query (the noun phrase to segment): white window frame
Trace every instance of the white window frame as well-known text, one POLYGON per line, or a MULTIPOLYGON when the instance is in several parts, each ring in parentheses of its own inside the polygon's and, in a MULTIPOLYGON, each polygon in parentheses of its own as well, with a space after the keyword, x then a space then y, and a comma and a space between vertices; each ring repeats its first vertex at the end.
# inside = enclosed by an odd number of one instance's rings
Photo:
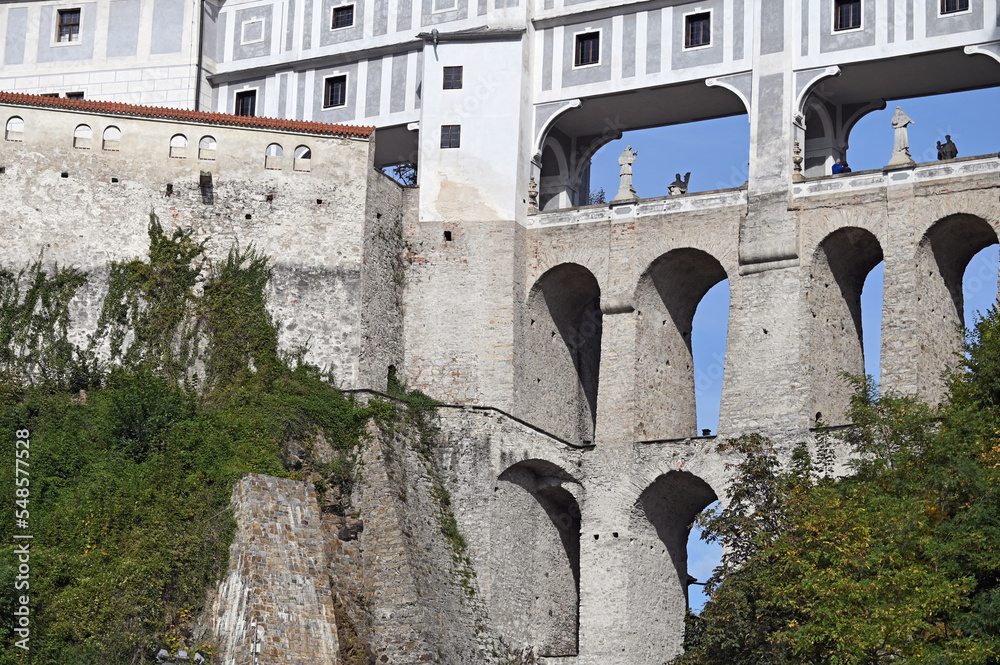
POLYGON ((829 0, 831 8, 831 19, 830 30, 832 35, 846 34, 864 31, 866 21, 865 0, 860 0, 861 14, 861 22, 858 28, 853 28, 843 29, 837 30, 836 25, 837 13, 836 0, 829 0))
POLYGON ((572 33, 571 42, 573 69, 583 69, 597 67, 602 64, 602 56, 604 44, 603 27, 586 27, 572 33), (598 46, 597 61, 592 63, 576 65, 576 49, 577 39, 579 35, 587 34, 598 33, 598 46))
POLYGON ((240 46, 260 43, 265 41, 265 17, 259 17, 243 21, 241 25, 240 40, 240 46), (246 34, 247 26, 256 23, 260 23, 260 39, 246 40, 246 34))
POLYGON ((682 51, 694 51, 712 48, 715 44, 713 37, 715 29, 715 20, 713 8, 696 8, 682 14, 682 33, 681 37, 682 51), (710 31, 709 42, 710 43, 696 46, 686 46, 687 26, 688 17, 697 14, 705 14, 709 14, 709 27, 710 31))
POLYGON ((61 7, 53 6, 53 23, 52 42, 49 46, 58 47, 76 46, 82 44, 83 30, 85 18, 85 14, 82 5, 77 6, 61 7), (60 28, 59 15, 61 11, 73 11, 73 9, 80 12, 78 39, 64 42, 59 41, 59 32, 60 28))
POLYGON ((330 11, 330 18, 328 23, 331 31, 344 30, 357 26, 357 7, 355 2, 349 2, 333 6, 330 11), (352 24, 345 26, 335 27, 335 18, 337 9, 343 9, 351 6, 352 10, 352 24))
POLYGON ((324 110, 346 108, 348 104, 348 97, 350 76, 350 72, 340 72, 336 71, 328 75, 323 76, 321 92, 321 109, 324 110), (326 106, 326 97, 327 81, 330 79, 344 77, 344 104, 333 106, 326 106))
POLYGON ((432 0, 431 5, 432 10, 432 14, 439 14, 454 11, 458 8, 457 5, 457 0, 447 0, 451 2, 451 7, 441 8, 437 8, 438 1, 447 1, 445 0, 432 0))
MULTIPOLYGON (((255 96, 254 107, 255 105, 255 112, 258 111, 257 106, 260 100, 259 90, 260 86, 250 86, 238 89, 235 88, 231 88, 233 95, 232 100, 233 98, 234 105, 231 113, 235 115, 236 113, 237 95, 241 93, 250 92, 254 92, 255 96)), ((243 117, 260 117, 258 116, 240 116, 243 117)))
POLYGON ((938 18, 959 16, 972 13, 973 5, 974 0, 969 0, 968 9, 951 12, 943 12, 942 7, 942 0, 936 0, 938 11, 938 18))

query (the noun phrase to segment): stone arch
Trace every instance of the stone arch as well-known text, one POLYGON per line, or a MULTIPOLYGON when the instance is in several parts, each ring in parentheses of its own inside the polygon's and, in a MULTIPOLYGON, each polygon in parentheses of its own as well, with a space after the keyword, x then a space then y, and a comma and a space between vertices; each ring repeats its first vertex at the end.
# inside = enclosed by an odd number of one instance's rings
POLYGON ((74 139, 73 144, 74 148, 90 150, 93 133, 92 128, 86 124, 81 124, 76 126, 74 133, 74 139))
POLYGON ((557 436, 575 443, 591 443, 594 439, 601 346, 602 316, 600 308, 600 287, 594 275, 585 267, 572 263, 562 263, 550 269, 540 276, 529 292, 523 324, 522 352, 515 355, 518 390, 515 397, 520 417, 557 436))
POLYGON ((665 473, 648 485, 631 507, 625 569, 627 577, 627 631, 642 638, 628 641, 622 661, 634 665, 658 665, 681 652, 688 590, 687 545, 690 528, 696 515, 718 498, 711 486, 701 478, 689 472, 676 470, 665 473))
POLYGON ((806 298, 809 316, 810 343, 808 374, 812 382, 810 415, 817 414, 824 423, 835 425, 844 423, 852 389, 840 373, 864 374, 863 336, 861 314, 861 295, 865 280, 870 271, 883 260, 883 250, 875 235, 859 227, 845 227, 832 232, 819 243, 813 255, 806 298))
POLYGON ((105 151, 120 151, 122 134, 120 129, 116 126, 110 125, 105 128, 102 138, 102 149, 105 151))
POLYGON ((188 138, 182 134, 176 134, 171 137, 169 145, 170 157, 175 158, 183 159, 187 157, 188 138))
POLYGON ((944 393, 942 373, 946 368, 955 364, 955 354, 961 352, 963 339, 959 328, 965 324, 964 315, 963 277, 971 258, 981 250, 998 242, 997 232, 985 219, 974 215, 961 213, 947 216, 932 224, 918 244, 915 263, 918 272, 917 289, 918 320, 920 324, 918 332, 919 361, 922 365, 918 380, 918 392, 932 403, 940 400, 944 393))
POLYGON ((637 411, 637 439, 644 440, 678 438, 697 435, 697 416, 691 334, 695 312, 704 295, 716 284, 729 276, 717 258, 700 249, 681 248, 669 251, 654 260, 639 279, 635 297, 637 327, 635 370, 637 411))
POLYGON ((569 656, 578 654, 580 557, 580 507, 574 494, 579 492, 578 482, 557 464, 539 459, 527 459, 512 465, 499 475, 494 486, 492 509, 490 616, 508 639, 535 646, 540 656, 569 656))
POLYGON ((819 99, 811 98, 806 105, 804 114, 805 122, 803 151, 804 161, 804 176, 809 177, 817 177, 829 174, 834 159, 843 156, 837 141, 837 136, 831 111, 819 99))
POLYGON ((293 171, 307 172, 311 171, 311 148, 306 145, 298 145, 293 152, 293 171))
POLYGON ((199 141, 199 160, 212 161, 216 159, 217 149, 217 141, 213 136, 205 135, 199 141))
POLYGON ((265 169, 278 170, 282 170, 283 148, 279 143, 270 143, 265 150, 265 169))
POLYGON ((8 120, 5 126, 5 141, 18 142, 23 141, 24 125, 23 119, 19 116, 11 116, 8 120))
POLYGON ((560 140, 566 137, 547 136, 544 142, 541 153, 539 177, 539 208, 543 210, 569 207, 573 205, 573 189, 570 182, 569 165, 569 157, 566 153, 566 146, 561 144, 560 140))

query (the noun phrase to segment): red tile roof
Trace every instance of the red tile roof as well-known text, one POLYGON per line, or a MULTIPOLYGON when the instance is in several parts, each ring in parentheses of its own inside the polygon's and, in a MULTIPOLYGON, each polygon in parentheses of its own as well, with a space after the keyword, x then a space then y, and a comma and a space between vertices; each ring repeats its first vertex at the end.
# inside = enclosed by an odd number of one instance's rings
POLYGON ((375 128, 371 126, 355 126, 273 118, 241 116, 162 107, 133 105, 123 103, 81 99, 70 99, 0 91, 0 103, 53 108, 61 108, 129 116, 133 116, 197 122, 210 124, 267 129, 325 135, 346 136, 367 138, 373 133, 375 128))

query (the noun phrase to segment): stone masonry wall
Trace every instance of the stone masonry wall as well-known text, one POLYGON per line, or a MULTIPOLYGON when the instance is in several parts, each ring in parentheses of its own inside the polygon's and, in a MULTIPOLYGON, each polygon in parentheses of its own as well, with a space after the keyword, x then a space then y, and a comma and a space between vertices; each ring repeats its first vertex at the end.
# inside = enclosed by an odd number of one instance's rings
POLYGON ((232 504, 238 527, 230 552, 229 571, 201 621, 202 629, 217 640, 216 658, 224 665, 234 665, 251 662, 251 618, 263 627, 263 646, 258 657, 260 663, 279 665, 337 664, 339 647, 328 578, 325 573, 325 543, 327 532, 320 518, 315 492, 309 484, 254 474, 243 477, 234 489, 232 504))
POLYGON ((400 315, 387 263, 397 255, 400 187, 370 169, 375 146, 369 139, 346 138, 79 111, 0 105, 0 125, 15 115, 23 119, 25 129, 20 141, 0 140, 0 226, 6 241, 0 245, 0 266, 15 272, 37 257, 89 271, 91 277, 74 302, 75 339, 82 344, 94 329, 106 287, 107 263, 145 255, 150 213, 155 213, 168 234, 175 227, 192 228, 196 239, 208 239, 208 259, 222 260, 231 246, 253 246, 273 260, 274 278, 269 288, 269 308, 281 325, 280 342, 285 350, 308 346, 307 360, 330 370, 339 386, 352 388, 373 379, 361 366, 384 365, 389 357, 400 358, 400 315), (101 137, 108 126, 119 127, 123 138, 115 150, 103 150, 101 137), (74 147, 74 130, 80 124, 88 125, 94 135, 87 148, 74 147), (285 156, 265 167, 265 149, 275 143, 283 146, 285 156), (184 134, 190 147, 171 157, 170 138, 184 134), (313 155, 308 164, 291 159, 296 146, 307 146, 313 155), (197 148, 202 137, 214 137, 217 148, 207 155, 197 148), (211 176, 211 188, 201 187, 201 173, 211 176))

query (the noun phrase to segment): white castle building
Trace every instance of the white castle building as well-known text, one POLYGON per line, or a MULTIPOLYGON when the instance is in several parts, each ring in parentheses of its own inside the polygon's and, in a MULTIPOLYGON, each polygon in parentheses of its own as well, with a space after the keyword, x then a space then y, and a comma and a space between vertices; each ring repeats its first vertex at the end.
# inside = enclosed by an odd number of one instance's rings
POLYGON ((564 208, 588 202, 590 157, 622 131, 748 113, 751 126, 750 194, 786 190, 791 179, 793 141, 801 142, 806 176, 823 175, 847 149, 849 132, 861 116, 894 98, 989 86, 1000 82, 1000 18, 995 0, 603 0, 101 0, 82 2, 32 0, 0 4, 1 90, 324 122, 372 125, 378 128, 377 165, 419 164, 421 220, 465 219, 525 221, 530 177, 540 185, 540 209, 564 208))

